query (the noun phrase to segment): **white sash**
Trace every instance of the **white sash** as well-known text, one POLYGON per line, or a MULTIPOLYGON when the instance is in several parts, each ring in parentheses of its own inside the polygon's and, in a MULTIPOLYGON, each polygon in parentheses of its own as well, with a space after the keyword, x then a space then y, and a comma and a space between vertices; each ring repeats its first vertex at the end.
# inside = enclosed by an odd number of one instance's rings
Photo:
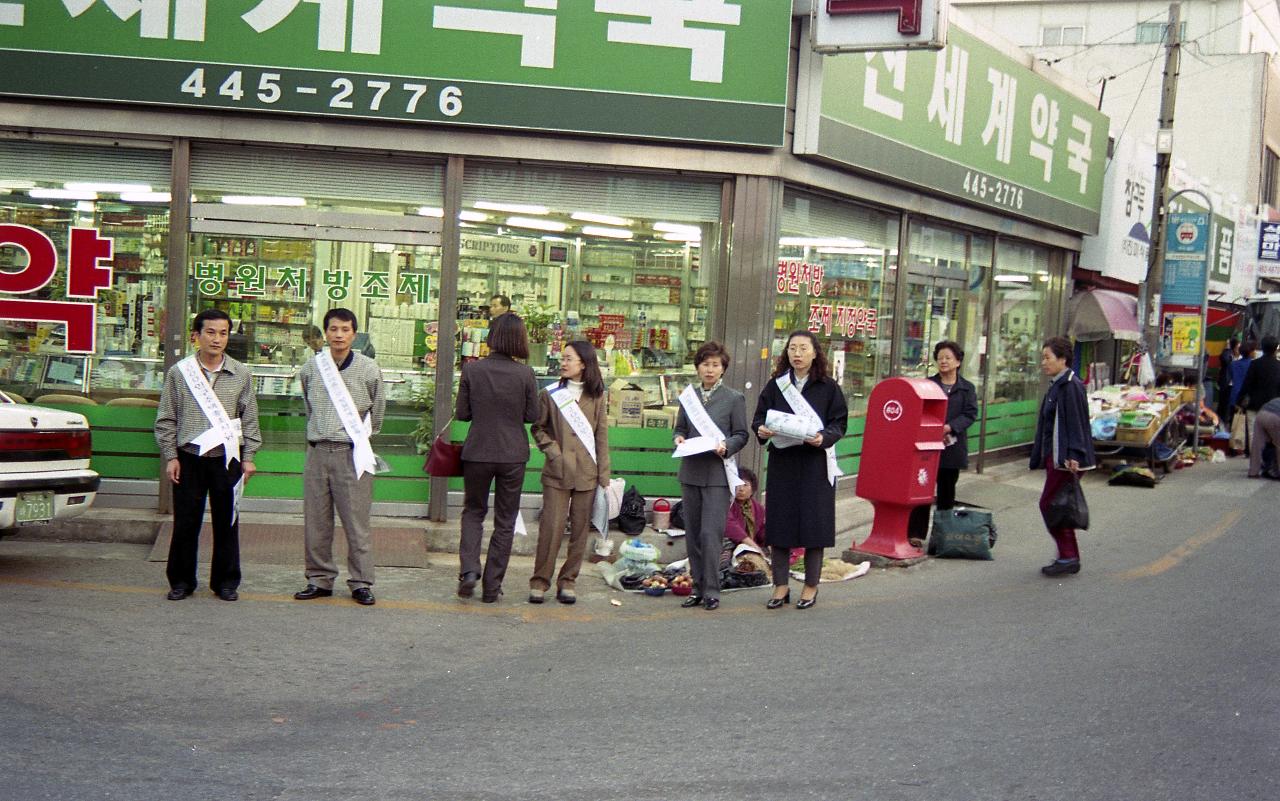
MULTIPOLYGON (((698 395, 698 390, 692 385, 688 385, 678 398, 686 414, 702 436, 712 438, 718 444, 725 441, 725 436, 710 417, 698 395)), ((737 459, 736 455, 722 458, 729 489, 731 496, 736 492, 737 487, 745 483, 740 477, 738 471, 737 459)))
MULTIPOLYGON (((816 424, 820 430, 826 427, 824 422, 791 380, 792 373, 788 373, 778 377, 775 382, 783 394, 784 399, 796 414, 807 419, 812 423, 816 424)), ((827 474, 830 483, 834 487, 839 476, 844 475, 838 465, 834 444, 826 448, 827 474)))
POLYGON ((202 456, 220 445, 224 446, 226 466, 230 467, 231 461, 240 459, 241 420, 230 418, 197 361, 194 355, 179 361, 178 366, 190 391, 211 425, 209 429, 192 441, 202 456))
POLYGON ((548 388, 548 394, 561 413, 573 432, 584 446, 594 462, 598 463, 594 431, 576 400, 572 398, 566 387, 562 387, 554 390, 548 388))
POLYGON ((377 471, 377 458, 372 449, 370 442, 372 430, 371 418, 367 413, 363 420, 360 418, 349 390, 343 380, 329 350, 325 349, 316 354, 315 360, 326 390, 333 404, 345 431, 352 442, 353 462, 357 480, 366 472, 374 475, 377 471))

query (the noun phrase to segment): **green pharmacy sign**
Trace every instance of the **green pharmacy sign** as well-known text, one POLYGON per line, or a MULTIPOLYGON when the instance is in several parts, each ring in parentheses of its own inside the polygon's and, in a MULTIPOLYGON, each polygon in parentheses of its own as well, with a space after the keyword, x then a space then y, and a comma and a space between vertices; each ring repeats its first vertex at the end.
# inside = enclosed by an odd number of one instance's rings
POLYGON ((405 121, 780 147, 784 128, 792 0, 335 0, 0 0, 0 94, 405 121))
POLYGON ((1102 198, 1109 127, 1109 119, 1090 104, 1025 65, 952 24, 946 49, 938 51, 882 51, 832 56, 804 55, 797 112, 795 151, 915 185, 925 191, 948 195, 966 202, 1088 234, 1097 233, 1102 198))

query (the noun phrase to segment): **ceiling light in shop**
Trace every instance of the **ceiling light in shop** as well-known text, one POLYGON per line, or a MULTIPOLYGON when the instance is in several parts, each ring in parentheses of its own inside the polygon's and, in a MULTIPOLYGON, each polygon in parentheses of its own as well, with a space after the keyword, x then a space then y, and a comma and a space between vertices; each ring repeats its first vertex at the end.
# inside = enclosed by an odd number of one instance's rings
POLYGON ((128 192, 152 192, 152 187, 146 184, 130 183, 90 182, 64 182, 64 188, 71 191, 94 192, 118 194, 128 192))
POLYGON ((573 220, 584 222, 596 223, 609 226, 626 227, 631 225, 632 221, 628 219, 614 216, 589 212, 575 212, 570 215, 573 220))
POLYGON ((550 213, 549 209, 544 206, 502 203, 480 201, 473 204, 473 208, 517 214, 538 215, 546 215, 550 213))
POLYGON ((568 228, 567 224, 549 220, 514 216, 506 218, 506 224, 512 227, 547 231, 554 232, 563 232, 568 228))
POLYGON ((169 203, 171 200, 171 194, 167 192, 141 192, 133 193, 120 193, 120 200, 124 202, 144 204, 147 203, 169 203))
POLYGON ((619 239, 632 239, 633 233, 628 229, 599 226, 589 226, 582 226, 581 231, 583 235, 619 239))
POLYGON ((690 236, 694 236, 701 237, 701 227, 696 225, 683 224, 666 222, 656 222, 652 225, 655 231, 684 234, 690 236))
POLYGON ((1029 276, 1016 274, 1012 274, 1008 275, 997 275, 993 277, 996 282, 1013 283, 1030 283, 1031 279, 1029 276))
POLYGON ((236 205, 281 206, 293 206, 298 207, 306 205, 306 199, 299 197, 275 196, 242 196, 233 195, 220 197, 223 204, 236 205))
POLYGON ((700 234, 696 234, 672 232, 661 235, 663 240, 674 242, 678 242, 701 243, 701 238, 700 234))
POLYGON ((76 211, 86 213, 93 213, 96 207, 94 201, 79 201, 76 205, 76 211))
POLYGON ((784 236, 779 239, 779 244, 783 246, 796 247, 811 247, 815 248, 824 247, 860 248, 866 246, 865 242, 861 240, 845 238, 825 238, 784 236))
POLYGON ((417 208, 417 215, 438 218, 443 218, 443 209, 438 207, 424 207, 426 206, 417 208))
POLYGON ((461 211, 459 215, 460 220, 471 222, 486 222, 490 216, 479 212, 470 211, 461 211))
POLYGON ((0 179, 0 188, 15 190, 26 190, 35 188, 36 184, 33 180, 0 179))
POLYGON ((28 190, 27 194, 32 198, 45 199, 72 200, 97 200, 97 194, 93 192, 62 189, 53 189, 38 188, 28 190))
POLYGON ((881 249, 861 247, 818 247, 815 252, 823 254, 863 255, 881 257, 885 253, 881 249))

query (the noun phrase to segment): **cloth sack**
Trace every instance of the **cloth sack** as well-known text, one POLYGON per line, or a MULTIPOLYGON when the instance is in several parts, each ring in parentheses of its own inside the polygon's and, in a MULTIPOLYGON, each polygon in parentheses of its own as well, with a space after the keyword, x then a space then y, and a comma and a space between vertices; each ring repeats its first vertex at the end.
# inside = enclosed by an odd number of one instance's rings
POLYGON ((1067 528, 1085 530, 1089 529, 1089 511, 1078 476, 1069 481, 1065 482, 1054 495, 1044 513, 1044 521, 1049 529, 1067 528))
POLYGON ((1231 448, 1237 451, 1242 451, 1246 450, 1247 444, 1247 414, 1243 411, 1236 410, 1232 420, 1230 442, 1231 448))
POLYGON ((441 432, 433 441, 423 468, 424 472, 434 477, 457 477, 463 475, 462 464, 462 446, 453 444, 445 438, 445 432, 441 432))
POLYGON ((992 549, 996 541, 997 535, 992 513, 988 510, 958 507, 948 510, 935 510, 932 531, 929 541, 927 554, 941 558, 963 558, 981 560, 993 560, 992 549))

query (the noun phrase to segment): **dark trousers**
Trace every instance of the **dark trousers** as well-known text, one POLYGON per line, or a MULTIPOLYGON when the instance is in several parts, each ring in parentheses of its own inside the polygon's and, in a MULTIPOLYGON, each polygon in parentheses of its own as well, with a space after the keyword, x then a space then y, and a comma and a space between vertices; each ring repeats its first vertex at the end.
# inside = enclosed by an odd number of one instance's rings
POLYGON ((213 536, 212 559, 209 587, 215 592, 221 589, 237 589, 241 580, 238 534, 238 522, 232 523, 235 484, 241 477, 240 461, 233 461, 228 468, 223 455, 202 457, 179 450, 178 455, 180 470, 180 482, 173 486, 174 522, 166 573, 171 588, 193 590, 198 586, 197 579, 198 538, 202 527, 207 497, 212 521, 213 536))
POLYGON ((727 516, 732 496, 727 485, 713 486, 701 486, 682 484, 683 517, 685 521, 686 541, 690 575, 694 584, 693 593, 706 598, 718 598, 720 593, 720 558, 727 516))
POLYGON ((496 595, 500 589, 508 565, 526 466, 525 463, 499 463, 463 461, 464 492, 464 509, 461 518, 460 566, 462 574, 472 573, 482 575, 482 591, 484 595, 496 595), (492 485, 494 498, 494 527, 490 539, 486 561, 482 570, 480 558, 484 519, 488 511, 490 489, 492 485))
MULTIPOLYGON (((960 469, 956 468, 939 468, 937 472, 936 489, 936 508, 940 510, 948 510, 955 507, 955 495, 960 469)), ((914 507, 911 513, 908 524, 908 537, 924 540, 928 536, 932 506, 927 505, 914 507)))
MULTIPOLYGON (((1046 458, 1045 464, 1046 478, 1039 504, 1042 515, 1046 512, 1051 500, 1062 486, 1075 479, 1071 471, 1054 468, 1051 456, 1046 458)), ((1075 530, 1070 528, 1056 528, 1047 530, 1056 543, 1060 560, 1076 560, 1080 558, 1077 539, 1075 530)))
MULTIPOLYGON (((771 547, 771 566, 774 586, 786 586, 789 582, 789 564, 790 548, 771 547)), ((806 548, 804 557, 805 563, 805 577, 804 582, 807 586, 815 587, 819 584, 823 558, 823 548, 806 548)))

